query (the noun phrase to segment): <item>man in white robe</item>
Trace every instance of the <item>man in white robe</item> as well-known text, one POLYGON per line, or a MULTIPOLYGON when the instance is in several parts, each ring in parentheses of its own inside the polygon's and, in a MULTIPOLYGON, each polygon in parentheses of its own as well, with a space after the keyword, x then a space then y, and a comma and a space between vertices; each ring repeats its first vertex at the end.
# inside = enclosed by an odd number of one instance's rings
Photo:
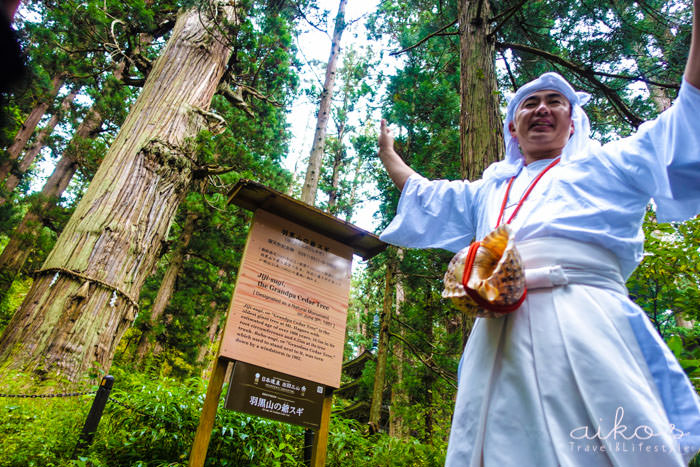
POLYGON ((536 184, 511 223, 525 267, 528 295, 521 308, 499 319, 477 318, 459 367, 459 384, 446 461, 446 466, 577 465, 684 466, 700 448, 700 403, 691 383, 642 310, 628 298, 624 282, 643 257, 642 219, 650 199, 654 200, 659 221, 682 221, 700 213, 700 39, 697 26, 699 6, 695 1, 691 49, 679 95, 673 106, 653 121, 643 124, 634 136, 601 146, 589 139, 589 122, 582 108, 589 96, 577 92, 557 74, 548 73, 521 88, 510 102, 504 126, 507 158, 488 167, 480 181, 428 181, 409 168, 394 151, 391 132, 382 120, 378 153, 395 185, 402 191, 396 216, 380 238, 401 246, 457 251, 494 230, 509 180, 514 176, 503 218, 508 219, 535 177, 558 156, 561 160, 536 184))

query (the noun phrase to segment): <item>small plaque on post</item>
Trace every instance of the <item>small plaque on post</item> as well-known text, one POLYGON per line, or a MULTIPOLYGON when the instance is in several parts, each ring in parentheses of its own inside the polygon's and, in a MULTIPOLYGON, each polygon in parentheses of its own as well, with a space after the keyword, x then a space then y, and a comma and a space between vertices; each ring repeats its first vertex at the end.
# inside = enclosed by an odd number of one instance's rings
POLYGON ((246 363, 237 361, 235 363, 224 407, 228 409, 311 428, 316 429, 320 426, 325 386, 314 382, 246 363))

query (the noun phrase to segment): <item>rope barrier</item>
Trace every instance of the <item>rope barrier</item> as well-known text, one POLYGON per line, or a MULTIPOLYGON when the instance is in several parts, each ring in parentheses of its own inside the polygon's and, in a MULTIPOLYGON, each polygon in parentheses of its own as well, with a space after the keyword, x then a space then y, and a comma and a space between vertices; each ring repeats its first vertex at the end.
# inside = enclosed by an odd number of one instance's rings
MULTIPOLYGON (((93 395, 97 393, 96 389, 95 391, 91 391, 67 393, 34 394, 12 394, 0 393, 0 398, 47 398, 70 397, 75 397, 87 395, 93 395)), ((152 418, 167 424, 175 424, 176 422, 151 413, 150 414, 123 401, 112 396, 108 396, 108 400, 115 403, 120 406, 147 418, 152 418)))
POLYGON ((173 421, 151 413, 150 414, 123 401, 115 398, 113 396, 109 396, 108 400, 113 402, 144 417, 148 418, 152 418, 166 424, 173 425, 177 424, 177 422, 173 421))
POLYGON ((102 280, 93 278, 75 271, 60 267, 53 267, 49 268, 36 270, 31 273, 36 276, 40 275, 53 273, 60 274, 62 273, 84 281, 92 282, 114 292, 115 293, 123 297, 136 311, 138 314, 139 308, 138 301, 119 288, 102 280))
POLYGON ((73 397, 87 395, 91 395, 96 394, 97 391, 88 391, 84 392, 69 393, 65 393, 35 394, 8 394, 0 393, 0 398, 46 398, 69 397, 73 397))

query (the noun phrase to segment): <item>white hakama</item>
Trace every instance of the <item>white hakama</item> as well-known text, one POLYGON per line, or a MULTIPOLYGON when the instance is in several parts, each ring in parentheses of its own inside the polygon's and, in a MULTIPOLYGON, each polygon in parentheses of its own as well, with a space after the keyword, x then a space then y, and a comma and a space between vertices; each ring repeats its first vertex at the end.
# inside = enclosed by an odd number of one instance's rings
POLYGON ((516 459, 523 465, 552 466, 682 466, 695 453, 698 437, 673 427, 666 413, 698 413, 694 395, 686 377, 641 310, 628 300, 614 255, 601 248, 564 239, 547 238, 522 242, 518 247, 526 266, 528 296, 522 307, 512 314, 496 319, 477 319, 460 364, 459 388, 446 462, 447 466, 512 465, 516 459), (679 399, 657 387, 655 375, 679 390, 679 399), (653 346, 661 361, 648 362, 639 341, 653 346), (644 327, 635 329, 633 321, 644 327))

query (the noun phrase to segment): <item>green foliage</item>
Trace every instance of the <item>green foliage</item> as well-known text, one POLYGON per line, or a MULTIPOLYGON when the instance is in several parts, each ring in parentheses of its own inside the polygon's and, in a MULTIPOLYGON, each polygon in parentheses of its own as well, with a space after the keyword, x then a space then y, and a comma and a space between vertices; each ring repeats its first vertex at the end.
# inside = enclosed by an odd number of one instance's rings
POLYGON ((0 301, 0 333, 2 333, 12 316, 23 300, 33 281, 31 277, 24 277, 15 280, 5 296, 0 301))
MULTIPOLYGON (((383 399, 385 405, 391 404, 391 416, 402 420, 405 433, 427 444, 445 444, 448 438, 455 393, 455 375, 461 351, 461 331, 454 323, 459 315, 451 306, 440 298, 442 275, 451 255, 443 251, 404 250, 398 256, 393 249, 372 259, 362 276, 356 278, 351 304, 349 329, 346 349, 367 348, 376 354, 377 336, 379 329, 379 314, 383 305, 384 283, 387 263, 397 262, 396 279, 403 288, 404 299, 394 311, 390 324, 390 352, 383 399)), ((365 366, 360 378, 357 400, 369 400, 373 388, 375 363, 370 361, 365 366)))
POLYGON ((645 240, 645 255, 643 260, 628 280, 627 285, 632 299, 646 312, 661 335, 665 337, 684 331, 677 326, 677 316, 689 321, 698 321, 700 317, 700 253, 697 248, 700 241, 700 218, 677 224, 665 224, 657 223, 653 211, 649 210, 643 225, 645 240))
POLYGON ((369 108, 372 100, 376 97, 376 91, 369 84, 378 62, 370 47, 355 48, 349 47, 343 53, 342 64, 336 74, 337 83, 335 87, 334 100, 338 103, 331 108, 331 115, 336 131, 327 135, 324 150, 326 162, 322 165, 319 186, 319 191, 327 196, 327 201, 323 200, 317 204, 319 208, 335 216, 351 219, 356 205, 359 201, 358 189, 367 179, 363 166, 367 165, 368 156, 359 150, 354 140, 363 133, 355 122, 358 118, 361 126, 371 126, 369 113, 363 117, 360 112, 369 108), (349 138, 351 145, 346 144, 349 138))
MULTIPOLYGON (((60 398, 0 398, 0 466, 6 467, 41 466, 63 466, 74 448, 93 397, 87 396, 60 398)), ((38 391, 24 375, 4 371, 1 392, 9 394, 34 394, 38 391)), ((47 393, 55 392, 50 389, 47 393)))
POLYGON ((328 449, 328 455, 326 465, 330 467, 352 467, 360 465, 383 466, 410 466, 423 467, 444 465, 446 445, 442 443, 432 444, 424 444, 415 439, 402 440, 382 434, 375 435, 368 437, 362 433, 366 430, 355 421, 338 418, 332 418, 331 422, 328 449))
MULTIPOLYGON (((43 399, 16 399, 0 398, 0 466, 16 467, 33 466, 186 466, 206 389, 203 380, 196 378, 181 381, 165 378, 154 380, 148 375, 115 369, 115 385, 110 396, 130 407, 128 408, 109 400, 92 445, 84 451, 72 456, 77 439, 92 401, 92 396, 43 399)), ((225 410, 222 399, 218 409, 207 456, 206 466, 302 466, 303 428, 225 410)), ((366 437, 364 428, 356 422, 332 417, 328 447, 328 466, 354 467, 358 465, 389 466, 398 465, 435 466, 444 464, 445 444, 423 444, 414 439, 403 441, 382 434, 366 437)), ((31 393, 26 376, 15 374, 3 380, 3 393, 31 393)))
MULTIPOLYGON (((0 228, 9 234, 28 210, 34 210, 41 220, 24 231, 22 250, 32 250, 25 265, 4 277, 19 277, 19 281, 26 281, 24 274, 39 268, 48 254, 111 143, 135 98, 136 92, 115 76, 121 59, 126 65, 123 75, 134 77, 145 70, 137 70, 132 57, 125 58, 126 53, 135 54, 134 46, 152 32, 156 39, 167 31, 167 18, 173 19, 176 9, 170 1, 156 2, 147 9, 142 1, 136 0, 127 2, 43 2, 24 6, 32 13, 24 16, 19 25, 22 31, 23 45, 29 56, 30 78, 25 86, 15 90, 9 107, 15 111, 17 121, 22 121, 44 101, 49 107, 42 121, 47 121, 49 115, 60 115, 58 127, 42 143, 43 150, 14 193, 2 193, 12 197, 0 209, 0 228), (69 172, 75 173, 67 190, 51 200, 31 192, 37 189, 30 182, 35 176, 34 169, 41 166, 44 170, 62 155, 70 157, 74 162, 69 172), (59 114, 59 104, 70 89, 79 91, 70 109, 59 114), (97 122, 89 134, 79 137, 74 133, 84 121, 97 122), (50 97, 51 81, 59 76, 63 85, 56 100, 50 97)), ((16 130, 12 122, 3 121, 3 131, 16 130)), ((29 146, 37 143, 36 134, 29 140, 29 146)), ((22 238, 14 231, 16 239, 22 238)))
POLYGON ((682 337, 678 335, 674 335, 667 339, 667 343, 669 347, 698 391, 700 391, 700 336, 697 332, 690 336, 687 335, 682 337))

